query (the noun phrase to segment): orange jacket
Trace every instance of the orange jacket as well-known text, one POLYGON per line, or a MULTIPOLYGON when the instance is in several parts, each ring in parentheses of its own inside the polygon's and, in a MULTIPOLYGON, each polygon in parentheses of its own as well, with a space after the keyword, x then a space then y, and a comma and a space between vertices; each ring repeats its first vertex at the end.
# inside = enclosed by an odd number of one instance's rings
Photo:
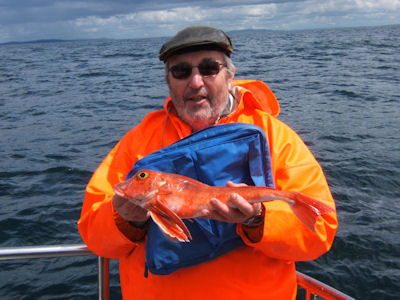
MULTIPOLYGON (((178 118, 171 106, 172 102, 168 96, 163 110, 149 113, 139 125, 129 131, 108 155, 93 175, 87 187, 81 217, 78 223, 79 230, 84 241, 91 250, 98 255, 120 260, 120 276, 122 292, 125 299, 204 299, 208 297, 219 299, 295 299, 297 286, 294 261, 310 260, 315 259, 330 249, 337 227, 336 213, 319 218, 316 225, 317 229, 316 233, 309 231, 297 218, 286 203, 279 201, 264 203, 266 213, 262 238, 259 242, 253 243, 247 238, 242 225, 238 224, 237 231, 247 245, 215 259, 192 267, 181 269, 169 275, 154 275, 149 273, 148 279, 144 277, 145 253, 145 244, 133 242, 129 233, 130 225, 119 217, 112 206, 113 186, 123 180, 137 160, 190 134, 190 128, 178 118)), ((242 88, 239 93, 240 101, 238 108, 230 115, 219 120, 218 124, 237 122, 254 124, 264 129, 269 142, 273 175, 276 188, 280 190, 302 192, 327 203, 331 206, 335 206, 322 170, 314 157, 295 132, 274 117, 279 114, 279 105, 274 95, 266 85, 260 81, 241 80, 234 83, 242 88)))

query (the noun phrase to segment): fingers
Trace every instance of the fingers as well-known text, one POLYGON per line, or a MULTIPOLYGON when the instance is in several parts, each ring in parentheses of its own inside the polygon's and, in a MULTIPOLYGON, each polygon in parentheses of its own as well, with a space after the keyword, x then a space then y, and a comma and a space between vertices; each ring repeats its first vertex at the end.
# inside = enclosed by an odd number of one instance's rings
POLYGON ((254 215, 255 211, 255 207, 242 197, 240 195, 236 194, 232 194, 230 198, 230 201, 228 205, 234 208, 237 208, 242 214, 248 218, 254 215))
POLYGON ((115 194, 112 199, 114 208, 118 211, 119 208, 124 205, 127 200, 127 199, 115 194))
POLYGON ((235 208, 221 202, 217 199, 211 199, 210 202, 212 209, 210 212, 210 218, 221 221, 235 223, 242 218, 240 211, 235 208))
POLYGON ((128 221, 135 222, 144 222, 148 220, 150 216, 149 211, 143 208, 132 203, 130 200, 117 195, 114 195, 113 200, 113 205, 116 211, 118 212, 121 217, 128 221))
POLYGON ((248 186, 244 183, 235 183, 231 181, 227 181, 226 186, 229 187, 243 187, 248 186))
POLYGON ((237 194, 231 194, 229 201, 226 205, 217 199, 211 199, 210 202, 212 208, 209 212, 208 216, 209 218, 225 222, 236 223, 241 223, 246 221, 250 218, 256 215, 259 210, 260 203, 255 204, 251 204, 241 196, 237 194))

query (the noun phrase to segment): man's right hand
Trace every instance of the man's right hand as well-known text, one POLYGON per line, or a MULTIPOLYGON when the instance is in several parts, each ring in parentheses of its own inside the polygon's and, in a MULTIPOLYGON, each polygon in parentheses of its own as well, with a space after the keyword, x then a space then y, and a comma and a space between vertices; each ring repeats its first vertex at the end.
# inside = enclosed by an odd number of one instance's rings
POLYGON ((144 225, 148 219, 149 219, 150 215, 149 211, 143 208, 132 203, 129 199, 121 197, 117 195, 113 195, 113 204, 115 209, 119 214, 123 218, 128 221, 133 225, 137 227, 140 227, 144 225))

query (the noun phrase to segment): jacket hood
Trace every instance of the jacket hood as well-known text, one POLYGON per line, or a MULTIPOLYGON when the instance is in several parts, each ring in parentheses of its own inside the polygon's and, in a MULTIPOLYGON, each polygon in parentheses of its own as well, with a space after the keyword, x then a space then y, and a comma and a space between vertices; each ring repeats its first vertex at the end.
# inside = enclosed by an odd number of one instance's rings
POLYGON ((242 88, 240 92, 242 96, 241 97, 241 101, 239 104, 238 109, 245 107, 252 107, 263 111, 275 117, 279 115, 280 109, 279 103, 276 97, 269 87, 265 83, 261 81, 255 80, 235 80, 233 84, 238 87, 242 88))

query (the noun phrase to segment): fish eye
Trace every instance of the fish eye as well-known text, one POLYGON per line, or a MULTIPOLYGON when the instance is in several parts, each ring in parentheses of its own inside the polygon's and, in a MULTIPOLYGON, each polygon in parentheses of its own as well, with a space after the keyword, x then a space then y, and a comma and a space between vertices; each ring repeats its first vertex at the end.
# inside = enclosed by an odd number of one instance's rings
POLYGON ((141 180, 147 177, 148 177, 149 174, 147 172, 143 171, 139 172, 137 175, 137 179, 141 180))

